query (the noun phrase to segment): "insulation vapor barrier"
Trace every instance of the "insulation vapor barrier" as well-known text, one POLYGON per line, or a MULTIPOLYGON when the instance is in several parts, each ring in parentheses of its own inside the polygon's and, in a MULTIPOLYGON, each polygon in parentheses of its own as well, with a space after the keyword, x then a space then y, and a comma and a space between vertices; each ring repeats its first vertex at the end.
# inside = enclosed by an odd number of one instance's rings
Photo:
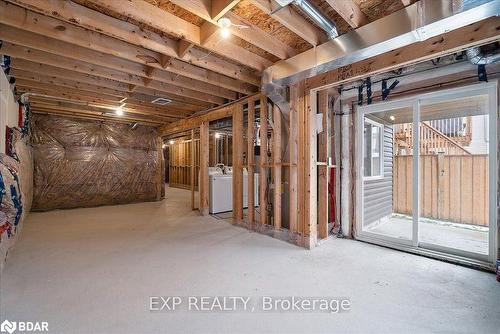
POLYGON ((156 138, 156 128, 141 125, 134 129, 127 124, 66 118, 48 115, 35 114, 32 118, 31 128, 34 163, 34 194, 32 210, 36 211, 118 204, 156 200, 159 179, 159 169, 161 164, 158 160, 156 138))

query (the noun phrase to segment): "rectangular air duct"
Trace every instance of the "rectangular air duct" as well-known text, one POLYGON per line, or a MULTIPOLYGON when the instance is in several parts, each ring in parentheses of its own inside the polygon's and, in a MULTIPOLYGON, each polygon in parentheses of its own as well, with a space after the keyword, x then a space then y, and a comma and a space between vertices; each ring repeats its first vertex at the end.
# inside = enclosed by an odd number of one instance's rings
POLYGON ((327 42, 317 47, 285 60, 279 62, 266 69, 263 76, 263 90, 267 93, 271 94, 276 90, 276 86, 283 86, 363 60, 372 57, 455 30, 499 14, 500 10, 500 0, 464 0, 460 1, 444 0, 422 0, 414 4, 392 14, 327 42))

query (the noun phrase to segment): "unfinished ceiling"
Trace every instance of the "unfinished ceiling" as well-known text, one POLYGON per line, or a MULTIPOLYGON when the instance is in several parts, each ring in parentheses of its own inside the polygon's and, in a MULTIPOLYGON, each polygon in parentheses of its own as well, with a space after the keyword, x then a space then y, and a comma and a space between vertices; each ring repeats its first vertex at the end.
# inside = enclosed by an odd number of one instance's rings
MULTIPOLYGON (((327 40, 326 34, 293 4, 276 11, 280 6, 273 0, 171 0, 140 0, 118 1, 94 0, 0 0, 0 54, 11 56, 11 75, 16 78, 17 94, 32 93, 29 99, 33 112, 75 116, 96 119, 111 119, 155 125, 166 124, 193 114, 255 93, 259 90, 261 72, 277 61, 289 58, 327 40), (232 34, 226 39, 221 37, 218 21, 221 17, 229 18, 233 25, 229 28, 232 34), (158 98, 168 99, 166 105, 151 103, 158 98)), ((338 31, 342 34, 392 13, 415 1, 408 0, 310 0, 314 5, 337 25, 338 31)))

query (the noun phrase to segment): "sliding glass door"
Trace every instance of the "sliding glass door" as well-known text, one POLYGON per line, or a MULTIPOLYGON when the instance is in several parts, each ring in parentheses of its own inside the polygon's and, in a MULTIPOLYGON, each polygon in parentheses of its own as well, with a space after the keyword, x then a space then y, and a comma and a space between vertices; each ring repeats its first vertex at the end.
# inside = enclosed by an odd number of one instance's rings
POLYGON ((408 139, 400 137, 400 131, 404 129, 411 133, 411 127, 413 123, 413 110, 412 105, 403 103, 382 108, 371 108, 363 113, 362 120, 363 131, 361 135, 362 145, 362 194, 363 206, 362 210, 363 218, 362 231, 371 233, 383 239, 411 245, 413 238, 413 230, 411 214, 413 188, 411 183, 413 172, 412 157, 413 153, 409 146, 397 148, 394 143, 408 139), (403 197, 397 198, 398 194, 393 186, 398 177, 398 173, 403 197), (404 152, 404 160, 398 161, 395 157, 404 152))
POLYGON ((496 257, 496 172, 496 137, 497 93, 496 84, 489 83, 437 92, 392 102, 375 104, 358 108, 357 162, 359 167, 358 190, 358 237, 383 244, 422 249, 492 263, 496 257))

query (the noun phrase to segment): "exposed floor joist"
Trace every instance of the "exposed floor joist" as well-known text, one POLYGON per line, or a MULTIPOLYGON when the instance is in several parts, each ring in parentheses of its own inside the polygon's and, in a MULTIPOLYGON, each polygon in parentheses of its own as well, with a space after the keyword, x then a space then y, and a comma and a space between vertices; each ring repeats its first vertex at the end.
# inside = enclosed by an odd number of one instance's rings
POLYGON ((317 46, 328 39, 325 34, 301 16, 288 7, 276 11, 274 11, 280 7, 274 0, 250 0, 254 5, 267 14, 273 13, 271 16, 286 27, 305 40, 313 46, 317 46))
MULTIPOLYGON (((223 16, 230 19, 233 26, 229 28, 232 34, 239 37, 244 40, 281 59, 285 59, 294 55, 298 52, 292 48, 254 25, 245 21, 236 15, 230 12, 228 12, 223 16), (239 25, 245 27, 243 28, 234 25, 239 25)), ((201 27, 202 31, 202 36, 206 33, 202 30, 212 29, 217 36, 218 32, 218 19, 213 19, 210 9, 205 6, 203 0, 190 1, 176 0, 171 1, 179 6, 208 21, 201 27)))
MULTIPOLYGON (((241 71, 238 66, 221 66, 225 74, 222 74, 170 58, 162 62, 162 54, 140 47, 128 43, 106 35, 92 31, 49 17, 0 1, 0 23, 6 24, 1 30, 18 28, 23 31, 25 36, 28 32, 44 35, 42 37, 54 39, 48 43, 65 46, 68 52, 78 59, 90 58, 89 51, 100 53, 99 58, 104 61, 107 55, 114 56, 109 59, 117 58, 140 65, 155 68, 202 81, 217 83, 226 81, 234 84, 226 88, 238 91, 239 80, 255 85, 259 85, 260 81, 258 76, 247 71, 241 71)), ((146 69, 143 69, 142 74, 146 75, 146 69)))
POLYGON ((125 16, 179 38, 200 46, 215 53, 259 71, 261 71, 272 63, 271 62, 243 48, 221 39, 201 45, 201 32, 199 27, 153 5, 140 0, 129 0, 128 2, 95 0, 87 0, 87 2, 92 3, 108 10, 125 16))
MULTIPOLYGON (((81 27, 133 44, 158 53, 152 56, 160 61, 161 55, 168 57, 167 62, 170 62, 170 66, 178 68, 186 67, 186 71, 194 65, 216 72, 226 75, 238 77, 240 71, 242 77, 255 75, 248 71, 244 71, 237 65, 233 63, 199 50, 194 50, 190 53, 190 57, 182 61, 174 59, 184 57, 178 53, 179 47, 179 42, 172 38, 168 38, 151 31, 144 30, 130 23, 122 21, 112 17, 90 9, 73 2, 53 0, 46 1, 26 0, 8 0, 8 1, 29 9, 52 17, 73 24, 77 23, 81 27)), ((114 1, 119 5, 120 1, 114 1)))

